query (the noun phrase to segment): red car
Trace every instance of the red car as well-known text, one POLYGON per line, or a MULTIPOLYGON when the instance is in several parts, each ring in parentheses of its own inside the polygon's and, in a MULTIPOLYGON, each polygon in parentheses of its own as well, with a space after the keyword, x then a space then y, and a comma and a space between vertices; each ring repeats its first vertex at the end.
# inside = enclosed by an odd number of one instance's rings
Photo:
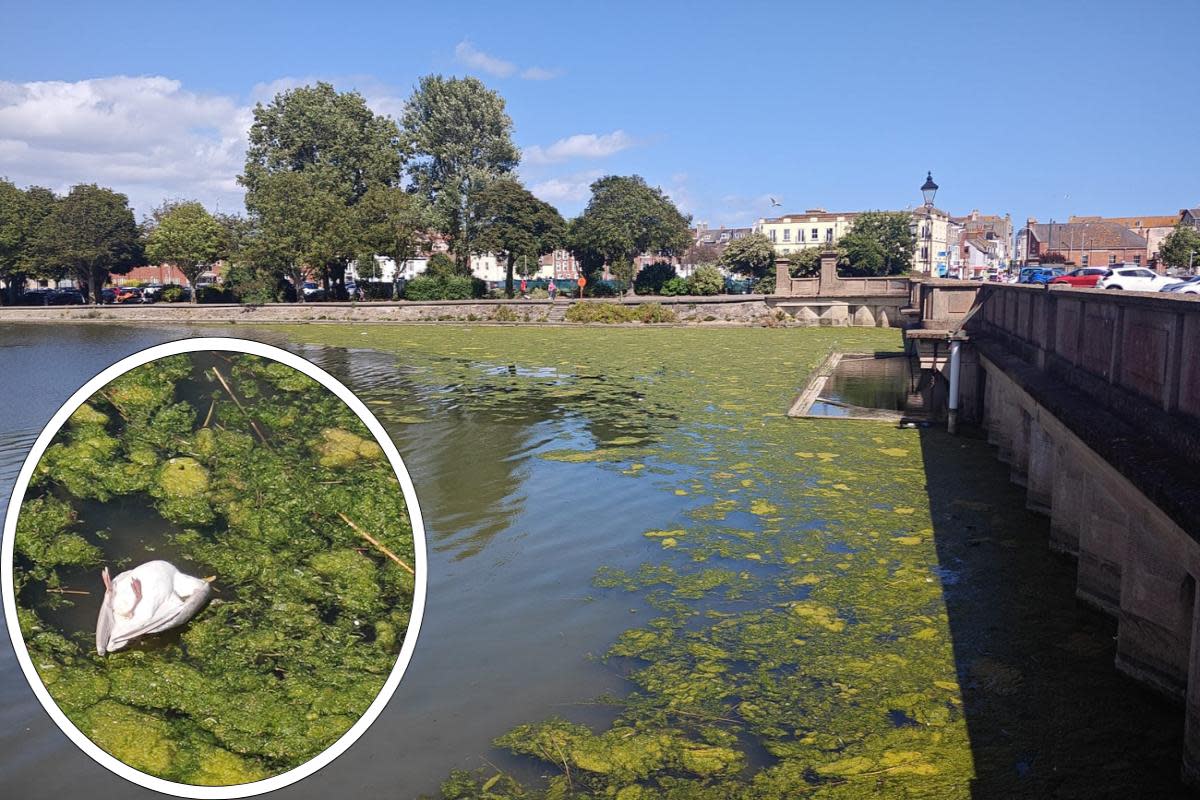
POLYGON ((139 303, 143 302, 142 289, 134 287, 118 287, 115 292, 114 301, 117 303, 139 303))
POLYGON ((1103 268, 1084 267, 1074 270, 1051 280, 1050 284, 1065 284, 1076 287, 1094 288, 1099 280, 1107 274, 1108 270, 1103 268))

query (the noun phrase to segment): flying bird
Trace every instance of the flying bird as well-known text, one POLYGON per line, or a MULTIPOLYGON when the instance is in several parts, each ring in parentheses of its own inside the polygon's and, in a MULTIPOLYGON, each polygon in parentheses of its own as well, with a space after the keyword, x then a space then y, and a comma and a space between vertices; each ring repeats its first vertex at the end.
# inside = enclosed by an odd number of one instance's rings
POLYGON ((97 652, 102 656, 122 648, 138 637, 156 633, 181 625, 196 615, 211 595, 209 581, 184 574, 169 562, 157 560, 148 562, 110 578, 107 566, 102 570, 102 577, 106 590, 98 619, 96 633, 97 652))
POLYGON ((781 206, 781 203, 777 201, 774 197, 769 197, 770 203, 772 207, 777 207, 781 206))

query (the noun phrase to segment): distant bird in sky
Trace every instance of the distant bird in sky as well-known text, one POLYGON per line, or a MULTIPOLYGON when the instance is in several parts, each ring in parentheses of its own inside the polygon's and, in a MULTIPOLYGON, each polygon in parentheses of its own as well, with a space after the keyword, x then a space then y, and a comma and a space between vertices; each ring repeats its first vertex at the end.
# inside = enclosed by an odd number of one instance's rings
POLYGON ((777 207, 781 206, 781 203, 777 201, 774 197, 769 197, 770 203, 772 207, 777 207))
POLYGON ((110 579, 107 567, 101 572, 106 591, 97 622, 96 640, 97 652, 101 655, 123 648, 133 639, 181 625, 197 614, 209 597, 211 590, 208 581, 186 575, 168 562, 159 560, 145 563, 110 579))

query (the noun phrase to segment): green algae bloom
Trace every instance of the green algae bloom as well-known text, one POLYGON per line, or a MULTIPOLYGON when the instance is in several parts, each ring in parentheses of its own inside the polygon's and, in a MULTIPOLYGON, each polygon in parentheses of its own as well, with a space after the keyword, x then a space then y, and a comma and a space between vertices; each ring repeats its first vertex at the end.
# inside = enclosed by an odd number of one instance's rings
POLYGON ((96 745, 138 771, 182 783, 219 786, 257 781, 300 765, 329 747, 357 721, 377 695, 394 665, 407 630, 414 589, 412 577, 341 518, 343 514, 409 565, 415 560, 412 530, 399 482, 380 448, 359 418, 325 387, 289 367, 253 355, 194 354, 168 357, 133 369, 110 383, 72 414, 38 465, 19 515, 14 564, 21 629, 34 666, 59 708, 96 745), (166 558, 186 573, 211 579, 214 592, 209 605, 181 628, 138 639, 129 648, 101 657, 95 653, 92 629, 103 593, 98 572, 105 564, 115 573, 155 558, 166 558), (91 519, 103 516, 108 526, 100 531, 91 519))

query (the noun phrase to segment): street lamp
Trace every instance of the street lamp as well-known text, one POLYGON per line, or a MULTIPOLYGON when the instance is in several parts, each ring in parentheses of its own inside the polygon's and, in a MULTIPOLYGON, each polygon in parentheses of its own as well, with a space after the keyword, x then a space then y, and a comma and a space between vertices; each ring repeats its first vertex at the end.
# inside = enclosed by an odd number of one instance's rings
POLYGON ((932 209, 938 186, 933 180, 929 170, 926 180, 920 188, 924 198, 925 220, 925 227, 922 233, 924 256, 922 260, 926 267, 925 272, 932 276, 933 253, 932 242, 932 209))
POLYGON ((927 172, 927 177, 924 183, 921 187, 921 191, 923 195, 926 207, 929 208, 933 207, 935 197, 939 187, 933 180, 930 172, 927 172))

